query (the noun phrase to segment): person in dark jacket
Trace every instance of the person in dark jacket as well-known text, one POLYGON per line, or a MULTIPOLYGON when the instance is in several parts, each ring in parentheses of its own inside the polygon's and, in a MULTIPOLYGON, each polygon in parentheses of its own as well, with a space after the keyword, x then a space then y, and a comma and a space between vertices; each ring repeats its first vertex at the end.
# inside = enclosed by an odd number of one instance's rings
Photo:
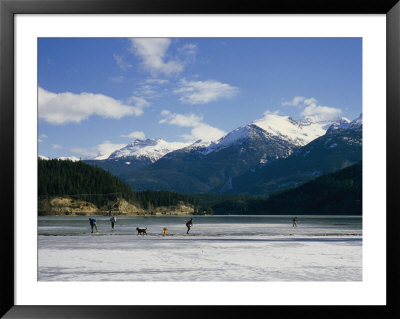
POLYGON ((110 219, 112 230, 113 231, 114 231, 114 227, 116 222, 116 217, 114 216, 113 215, 110 219))
POLYGON ((92 218, 89 218, 89 220, 91 228, 91 233, 93 233, 93 229, 95 228, 96 230, 96 234, 98 231, 97 225, 96 223, 96 219, 92 218))
POLYGON ((188 234, 190 230, 190 229, 192 226, 193 225, 192 218, 190 220, 186 222, 186 227, 188 228, 187 233, 188 234))

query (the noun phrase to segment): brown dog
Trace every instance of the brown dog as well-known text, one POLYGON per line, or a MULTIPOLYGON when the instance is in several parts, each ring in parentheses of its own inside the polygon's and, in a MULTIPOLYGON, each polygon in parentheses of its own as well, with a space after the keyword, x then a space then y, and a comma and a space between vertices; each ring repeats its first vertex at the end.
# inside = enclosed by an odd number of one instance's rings
POLYGON ((143 229, 143 228, 136 227, 138 228, 136 228, 138 232, 137 236, 138 235, 140 234, 143 235, 147 235, 147 227, 143 229))

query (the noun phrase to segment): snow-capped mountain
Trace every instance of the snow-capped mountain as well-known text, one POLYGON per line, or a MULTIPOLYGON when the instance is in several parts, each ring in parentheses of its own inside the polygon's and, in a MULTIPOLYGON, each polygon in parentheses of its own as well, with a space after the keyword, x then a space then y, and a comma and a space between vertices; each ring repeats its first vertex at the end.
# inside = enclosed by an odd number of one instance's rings
POLYGON ((49 160, 51 159, 47 157, 42 155, 38 155, 38 158, 42 160, 49 160))
POLYGON ((154 140, 152 139, 140 140, 142 139, 136 139, 124 147, 111 153, 107 160, 117 160, 121 159, 125 160, 134 159, 148 159, 152 163, 158 160, 166 154, 189 145, 185 143, 174 142, 176 143, 167 142, 160 138, 154 140))
POLYGON ((80 158, 78 158, 74 156, 71 156, 67 157, 59 157, 56 159, 63 160, 67 160, 75 162, 80 161, 80 158))
POLYGON ((254 121, 253 123, 263 129, 267 132, 275 136, 278 136, 288 141, 297 146, 303 146, 315 139, 325 134, 328 128, 334 124, 347 123, 351 122, 348 119, 344 118, 322 121, 312 121, 307 118, 297 122, 288 116, 282 116, 270 113, 272 114, 267 114, 262 118, 254 121))
POLYGON ((136 162, 140 161, 142 165, 154 163, 168 154, 166 159, 175 157, 174 151, 182 151, 186 153, 196 152, 198 155, 205 156, 213 152, 217 152, 232 145, 241 143, 256 136, 264 136, 265 139, 271 139, 284 141, 290 144, 291 148, 303 146, 307 144, 316 138, 325 134, 329 126, 333 124, 338 125, 351 122, 344 118, 331 121, 317 122, 313 122, 307 119, 298 122, 287 116, 283 116, 272 114, 267 114, 262 118, 254 121, 248 125, 242 126, 232 131, 223 137, 216 141, 205 141, 199 140, 193 143, 171 142, 167 142, 161 138, 144 140, 136 139, 124 147, 115 151, 108 156, 102 156, 94 158, 94 160, 124 160, 129 165, 131 160, 136 162))
POLYGON ((338 168, 361 159, 362 133, 362 117, 351 122, 345 118, 328 121, 318 122, 307 119, 296 121, 289 117, 275 114, 266 114, 263 118, 256 120, 249 124, 237 128, 216 141, 211 142, 199 140, 191 144, 181 143, 170 143, 161 139, 153 140, 136 140, 111 154, 107 160, 86 162, 103 168, 120 177, 136 190, 167 190, 187 193, 226 192, 237 192, 262 194, 263 191, 269 192, 275 185, 279 189, 295 185, 308 179, 317 176, 326 170, 338 168), (264 172, 264 168, 273 175, 257 182, 261 183, 259 188, 249 189, 250 184, 256 184, 257 176, 264 172))
POLYGON ((300 121, 295 121, 290 117, 269 113, 262 118, 256 120, 249 124, 238 128, 230 132, 218 140, 210 142, 206 142, 199 140, 181 150, 187 152, 196 151, 204 155, 219 151, 234 144, 241 143, 247 140, 261 135, 268 139, 275 138, 286 141, 294 147, 300 147, 325 134, 330 126, 335 125, 343 125, 351 123, 344 117, 331 120, 321 121, 316 122, 309 119, 304 119, 300 121))
POLYGON ((213 152, 217 152, 222 150, 235 144, 239 145, 250 139, 254 139, 258 138, 263 137, 267 139, 269 134, 262 129, 255 125, 250 124, 245 126, 242 126, 232 131, 216 141, 205 141, 199 140, 192 144, 180 150, 184 152, 196 152, 204 156, 209 154, 213 152))
POLYGON ((330 126, 327 132, 329 134, 333 134, 337 131, 342 130, 350 130, 348 129, 355 130, 361 130, 362 128, 363 121, 362 118, 362 113, 361 113, 358 118, 357 118, 350 122, 349 120, 345 121, 342 121, 338 123, 334 123, 334 124, 330 126))
POLYGON ((125 180, 136 189, 140 188, 149 189, 156 187, 182 192, 206 192, 222 183, 226 184, 226 188, 229 189, 229 182, 234 177, 246 171, 255 166, 287 157, 299 148, 298 146, 285 139, 283 135, 271 134, 253 123, 234 130, 215 142, 207 143, 197 142, 187 147, 169 153, 143 170, 130 171, 125 180))
POLYGON ((357 118, 350 123, 349 126, 352 129, 361 129, 363 124, 362 113, 361 113, 358 118, 357 118))
MULTIPOLYGON (((66 160, 73 161, 73 162, 80 161, 80 158, 78 158, 74 156, 69 156, 71 157, 59 157, 54 159, 62 160, 66 160)), ((42 160, 50 160, 50 158, 42 155, 38 155, 38 158, 42 160)))
MULTIPOLYGON (((261 165, 239 176, 233 178, 231 182, 232 186, 228 191, 231 193, 247 193, 255 195, 263 195, 291 187, 295 187, 321 175, 337 171, 353 164, 360 162, 362 159, 362 115, 353 121, 343 120, 330 126, 325 134, 315 139, 306 145, 299 148, 289 156, 268 164, 269 165, 261 165)), ((213 191, 227 192, 223 184, 213 191)))

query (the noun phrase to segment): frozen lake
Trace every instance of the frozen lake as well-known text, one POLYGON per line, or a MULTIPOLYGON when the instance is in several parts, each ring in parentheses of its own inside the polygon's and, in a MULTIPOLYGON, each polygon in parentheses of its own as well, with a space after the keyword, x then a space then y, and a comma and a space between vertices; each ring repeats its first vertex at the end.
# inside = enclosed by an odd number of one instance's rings
POLYGON ((298 216, 298 227, 292 227, 292 216, 194 216, 191 232, 187 236, 185 222, 189 217, 140 217, 118 218, 113 234, 108 217, 97 217, 99 234, 91 234, 88 217, 38 217, 38 281, 45 281, 362 281, 362 218, 353 216, 298 216), (136 227, 147 227, 148 236, 137 236, 136 227), (162 227, 168 227, 170 236, 162 236, 162 227))
MULTIPOLYGON (((193 216, 193 226, 190 231, 190 235, 203 236, 252 236, 256 235, 271 236, 280 236, 303 235, 311 236, 324 235, 362 235, 362 218, 358 216, 298 216, 298 227, 292 227, 292 216, 283 216, 279 215, 265 216, 232 216, 193 216)), ((151 236, 162 235, 162 228, 167 227, 170 235, 186 235, 186 229, 185 222, 191 217, 181 216, 155 217, 118 217, 114 233, 112 232, 109 217, 96 217, 99 234, 121 234, 119 235, 137 234, 136 227, 147 228, 147 233, 151 236)), ((38 235, 90 235, 90 228, 88 217, 38 217, 38 235)))

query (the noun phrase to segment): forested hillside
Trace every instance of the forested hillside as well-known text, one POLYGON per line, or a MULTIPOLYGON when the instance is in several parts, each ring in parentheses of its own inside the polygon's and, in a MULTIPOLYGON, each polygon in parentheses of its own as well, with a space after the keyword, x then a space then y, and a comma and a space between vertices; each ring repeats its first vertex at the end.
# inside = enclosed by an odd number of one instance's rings
POLYGON ((280 214, 296 214, 300 213, 317 214, 337 214, 344 215, 348 214, 357 215, 362 214, 362 163, 358 163, 334 173, 323 175, 299 187, 276 194, 271 195, 267 203, 267 208, 270 212, 274 212, 280 214))
POLYGON ((245 195, 223 194, 184 194, 166 191, 145 191, 135 192, 126 184, 110 173, 100 168, 91 166, 84 163, 61 160, 39 160, 38 165, 39 170, 38 187, 38 193, 40 204, 55 197, 68 198, 93 204, 99 209, 107 210, 115 203, 122 199, 144 212, 152 212, 160 207, 175 207, 179 205, 185 205, 191 209, 185 213, 202 214, 338 214, 362 214, 362 166, 361 162, 334 173, 323 175, 298 187, 270 195, 269 199, 245 195))
POLYGON ((256 198, 245 198, 238 200, 233 198, 216 204, 211 207, 216 214, 303 214, 362 215, 362 163, 360 162, 339 171, 321 176, 298 187, 272 194, 268 199, 256 198))
POLYGON ((38 196, 40 200, 47 200, 56 197, 71 198, 91 203, 95 205, 99 208, 105 205, 109 205, 121 198, 122 199, 145 210, 151 210, 158 207, 165 207, 174 206, 183 203, 187 205, 193 205, 194 199, 185 195, 177 193, 164 191, 149 191, 135 192, 125 183, 110 173, 100 168, 88 165, 80 161, 76 162, 65 160, 46 160, 38 159, 38 196))

